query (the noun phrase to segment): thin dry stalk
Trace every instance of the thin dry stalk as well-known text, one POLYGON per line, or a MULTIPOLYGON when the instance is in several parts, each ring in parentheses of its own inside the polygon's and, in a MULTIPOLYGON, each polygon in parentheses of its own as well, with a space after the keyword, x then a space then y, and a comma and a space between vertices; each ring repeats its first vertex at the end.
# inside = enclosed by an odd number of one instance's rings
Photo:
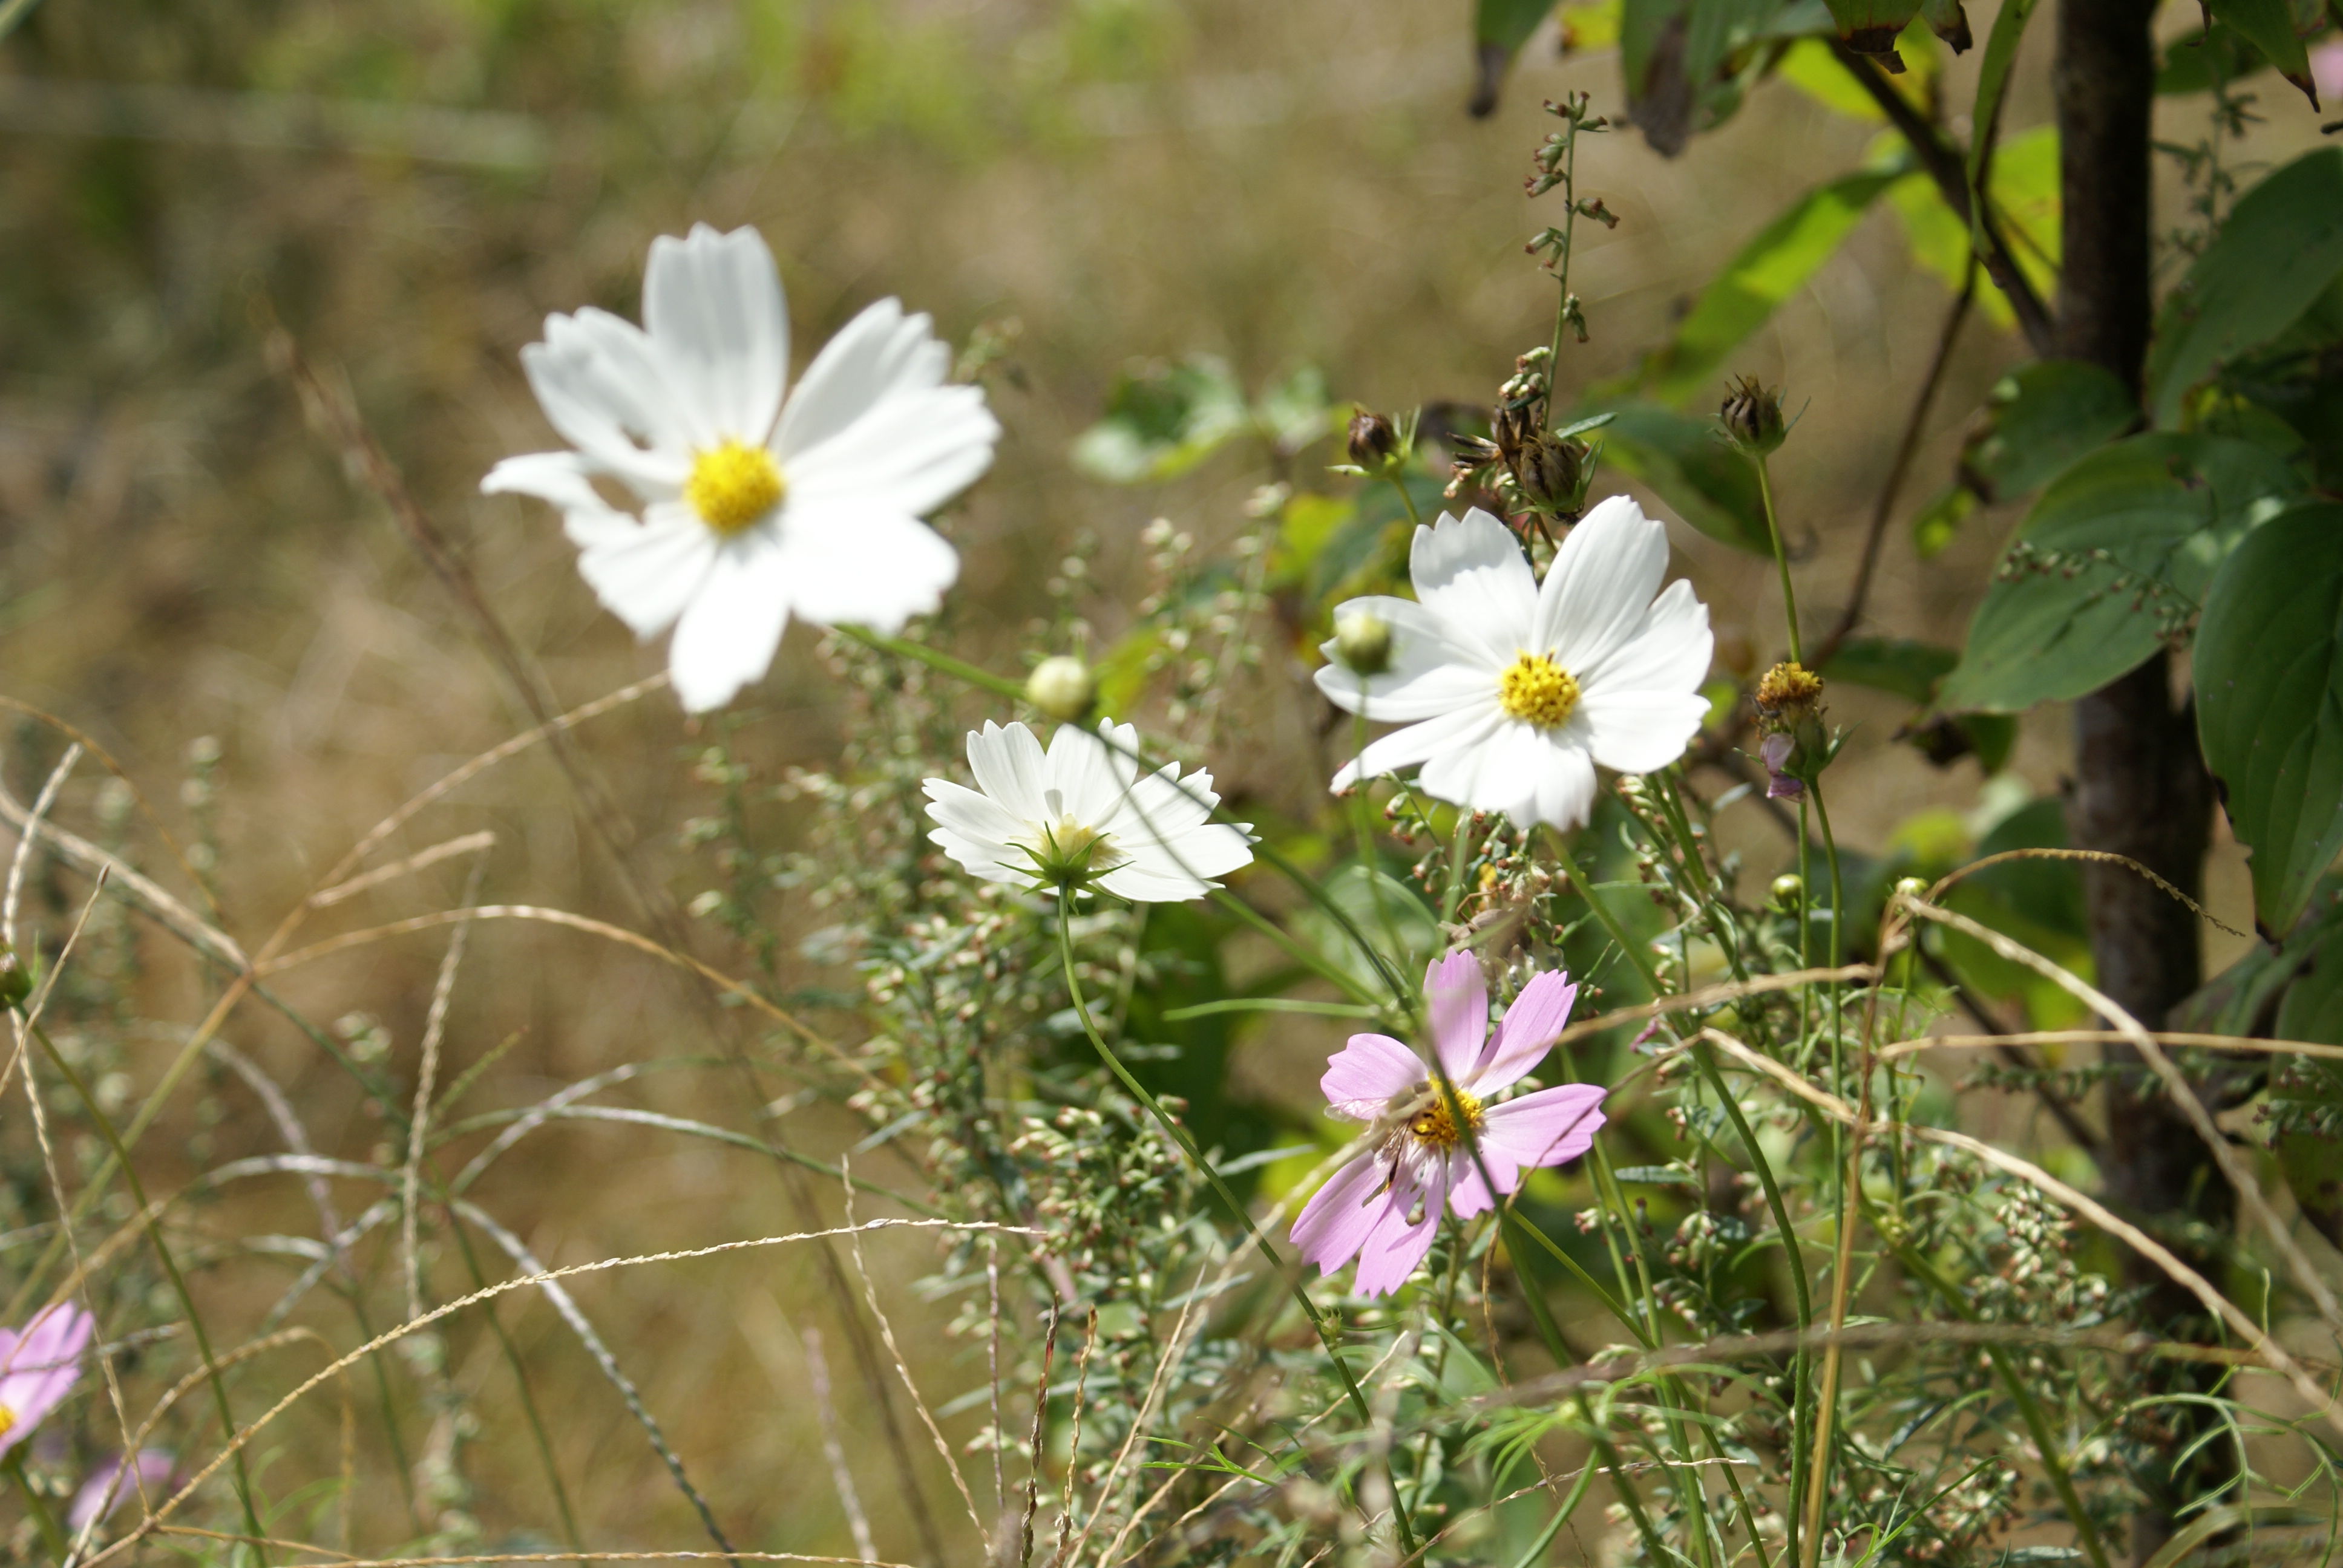
MULTIPOLYGON (((402 1185, 402 1244, 409 1317, 419 1316, 423 1309, 421 1271, 418 1257, 418 1207, 420 1167, 425 1150, 445 1026, 453 989, 471 927, 468 921, 456 924, 437 975, 423 1036, 402 1185)), ((484 857, 474 859, 462 899, 467 907, 474 901, 487 862, 484 857)))
POLYGON ((1081 1468, 1079 1446, 1087 1382, 1087 1373, 1098 1336, 1098 1313, 1094 1304, 1088 1309, 1084 1343, 1078 1359, 1071 1405, 1069 1455, 1055 1547, 1050 1568, 1061 1568, 1066 1562, 1070 1540, 1076 1483, 1081 1468))
MULTIPOLYGON (((1142 1438, 1163 1391, 1184 1350, 1192 1316, 1201 1328, 1202 1316, 1193 1312, 1210 1259, 1200 1265, 1182 1302, 1172 1331, 1152 1372, 1141 1403, 1121 1446, 1098 1486, 1098 1501, 1073 1547, 1070 1560, 1078 1559, 1111 1505, 1113 1493, 1123 1467, 1142 1438)), ((1104 1555, 1110 1557, 1120 1547, 1131 1526, 1127 1523, 1111 1542, 1104 1555)))
POLYGON ((66 860, 91 873, 107 869, 115 885, 185 940, 240 972, 249 967, 246 954, 234 940, 199 917, 182 901, 96 844, 53 823, 38 819, 0 783, 0 815, 27 839, 40 840, 66 860))
POLYGON ((1554 1040, 1556 1048, 1632 1023, 1642 1022, 1670 1014, 1709 1008, 1745 997, 1793 990, 1810 984, 1842 982, 1863 983, 1877 980, 1880 972, 1875 965, 1852 964, 1835 968, 1806 969, 1705 988, 1699 990, 1663 997, 1647 1004, 1618 1010, 1571 1024, 1554 1040))
POLYGON ((45 818, 84 749, 78 741, 70 744, 36 797, 11 861, 6 881, 5 904, 0 904, 0 937, 13 949, 19 945, 17 917, 23 887, 37 825, 45 818))
MULTIPOLYGON (((1884 1060, 1937 1049, 1958 1050, 1990 1048, 2001 1045, 2045 1045, 2129 1042, 2136 1037, 2118 1030, 2066 1030, 2015 1032, 2004 1035, 1952 1035, 1919 1037, 1882 1047, 1877 1054, 1884 1060)), ((2273 1040, 2181 1031, 2157 1030, 2147 1032, 2161 1046, 2298 1055, 2343 1060, 2343 1046, 2288 1040, 2273 1040)))
POLYGON ((1052 1301, 1048 1315, 1030 1441, 1031 1462, 1021 1526, 1021 1543, 1018 1568, 1030 1568, 1034 1538, 1033 1527, 1038 1503, 1039 1483, 1042 1470, 1044 1426, 1050 1390, 1050 1376, 1061 1313, 1061 1304, 1052 1301))
POLYGON ((492 849, 497 839, 494 831, 484 829, 440 842, 394 863, 343 880, 309 895, 306 902, 312 909, 327 908, 373 888, 420 871, 444 860, 492 849))
POLYGON ((791 1323, 770 1292, 749 1297, 749 1311, 742 1315, 741 1330, 765 1368, 777 1394, 787 1400, 791 1397, 783 1342, 794 1341, 803 1362, 818 1414, 825 1458, 859 1553, 866 1563, 878 1560, 874 1539, 840 1441, 827 1365, 821 1351, 820 1331, 809 1326, 801 1330, 791 1323))
POLYGON ((946 1464, 949 1473, 989 1558, 994 1549, 991 1537, 981 1519, 954 1452, 943 1436, 909 1369, 866 1268, 854 1220, 854 1187, 845 1155, 841 1155, 841 1171, 850 1177, 841 1183, 851 1261, 890 1359, 919 1417, 946 1464))

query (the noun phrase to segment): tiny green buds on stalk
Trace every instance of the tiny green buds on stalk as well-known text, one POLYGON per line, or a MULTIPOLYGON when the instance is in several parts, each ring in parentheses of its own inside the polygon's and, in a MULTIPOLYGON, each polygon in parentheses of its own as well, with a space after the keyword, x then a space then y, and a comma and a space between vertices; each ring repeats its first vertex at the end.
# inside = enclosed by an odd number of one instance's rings
POLYGON ((1381 674, 1389 668, 1393 647, 1393 631, 1389 623, 1379 617, 1362 611, 1341 616, 1337 620, 1334 638, 1336 657, 1352 672, 1363 678, 1381 674))
POLYGON ((1748 457, 1761 458, 1782 447, 1786 435, 1778 389, 1766 387, 1755 377, 1736 377, 1719 410, 1719 422, 1728 441, 1748 457))
POLYGON ((1045 658, 1030 674, 1025 689, 1026 699, 1043 714, 1061 722, 1075 722, 1087 715, 1095 698, 1095 684, 1088 667, 1078 658, 1061 655, 1045 658))

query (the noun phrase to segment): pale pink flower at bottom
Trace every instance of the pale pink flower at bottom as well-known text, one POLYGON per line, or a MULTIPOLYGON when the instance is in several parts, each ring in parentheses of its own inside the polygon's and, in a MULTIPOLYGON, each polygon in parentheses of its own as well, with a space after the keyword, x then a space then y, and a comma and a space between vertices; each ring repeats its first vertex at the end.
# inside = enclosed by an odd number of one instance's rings
POLYGON ((67 1527, 76 1534, 98 1520, 111 1518, 123 1503, 135 1496, 143 1496, 151 1504, 159 1501, 172 1488, 176 1462, 168 1450, 146 1449, 138 1452, 128 1474, 119 1453, 99 1463, 77 1490, 68 1509, 67 1527))
POLYGON ((63 1303, 45 1310, 22 1332, 0 1327, 0 1453, 22 1441, 72 1389, 79 1376, 80 1360, 96 1326, 93 1315, 76 1305, 63 1303))
POLYGON ((1564 1029, 1576 991, 1562 971, 1541 972, 1523 987, 1492 1035, 1485 983, 1472 954, 1458 954, 1429 966, 1424 991, 1433 1042, 1473 1136, 1469 1144, 1423 1061, 1401 1041, 1381 1034, 1357 1034, 1330 1061, 1322 1083, 1332 1116, 1391 1128, 1380 1145, 1343 1166, 1306 1205, 1289 1234, 1304 1259, 1328 1274, 1357 1258, 1356 1292, 1372 1296, 1394 1292, 1428 1253, 1443 1208, 1464 1219, 1487 1211, 1494 1201, 1473 1160, 1473 1147, 1499 1191, 1513 1192, 1525 1170, 1564 1163, 1586 1152, 1604 1121, 1601 1086, 1566 1084, 1493 1104, 1490 1101, 1536 1067, 1564 1029))

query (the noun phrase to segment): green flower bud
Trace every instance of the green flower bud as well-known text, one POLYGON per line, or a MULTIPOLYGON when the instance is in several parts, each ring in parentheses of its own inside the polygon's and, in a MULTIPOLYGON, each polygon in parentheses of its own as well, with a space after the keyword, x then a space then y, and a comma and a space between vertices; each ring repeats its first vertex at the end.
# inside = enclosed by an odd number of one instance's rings
POLYGON ((0 1007, 15 1008, 24 1002, 32 990, 32 978, 13 949, 0 942, 0 1007))
POLYGON ((1909 876, 1899 879, 1895 885, 1894 892, 1898 897, 1915 900, 1925 900, 1930 885, 1924 879, 1915 876, 1909 876))
POLYGON ((1334 641, 1336 658, 1347 668, 1363 678, 1381 674, 1389 668, 1393 649, 1393 629, 1388 622, 1363 610, 1342 615, 1337 618, 1334 641))
POLYGON ((1078 658, 1061 655, 1043 659, 1031 672, 1024 689, 1027 699, 1042 713, 1061 722, 1073 722, 1086 717, 1095 697, 1095 684, 1086 665, 1078 658))
POLYGON ((1778 390, 1765 387, 1754 377, 1736 378, 1720 409, 1719 419, 1728 437, 1743 451, 1753 456, 1765 456, 1779 448, 1786 435, 1778 390))
POLYGON ((1805 886, 1802 877, 1795 873, 1785 873, 1775 878, 1772 883, 1770 890, 1773 907, 1782 913, 1795 913, 1803 907, 1805 896, 1805 886))

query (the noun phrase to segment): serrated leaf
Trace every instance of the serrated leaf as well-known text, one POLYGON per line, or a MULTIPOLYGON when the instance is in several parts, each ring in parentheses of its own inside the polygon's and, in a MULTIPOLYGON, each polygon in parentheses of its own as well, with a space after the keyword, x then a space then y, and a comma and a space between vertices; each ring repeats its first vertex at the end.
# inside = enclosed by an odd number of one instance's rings
POLYGON ((2146 369, 2149 406, 2159 427, 2176 423, 2187 391, 2224 364, 2285 333, 2343 272, 2343 148, 2328 147, 2311 153, 2273 174, 2244 196, 2160 312, 2146 369))
POLYGON ((1652 404, 1633 402, 1614 407, 1615 420, 1604 431, 1604 455, 1614 466, 1648 486, 1686 523, 1712 538, 1755 554, 1771 556, 1771 544, 1755 478, 1747 462, 1721 443, 1710 420, 1694 418, 1652 404))
POLYGON ((2301 489, 2301 479, 2279 457, 2256 446, 2207 436, 2150 432, 2100 449, 2070 467, 2046 489, 2019 531, 1973 618, 1959 666, 1947 677, 1939 699, 1947 709, 2016 712, 2041 701, 2076 699, 2143 663, 2198 607, 2215 571, 2244 535, 2301 489))
POLYGON ((2248 849, 2258 921, 2268 931, 2288 930, 2343 846, 2343 506, 2321 503, 2288 512, 2249 536, 2217 573, 2208 591, 2193 667, 2200 740, 2236 835, 2248 849))
POLYGON ((2001 378, 1987 397, 1986 427, 1964 445, 1961 477, 1981 499, 1990 502, 2008 499, 2041 487, 2084 455, 2111 441, 2138 422, 2139 407, 2120 381, 2105 368, 2079 360, 2044 360, 2026 364, 2001 378))
POLYGON ((1252 421, 1242 389, 1225 363, 1209 356, 1194 356, 1176 365, 1144 364, 1125 371, 1110 393, 1105 416, 1074 441, 1071 458, 1084 473, 1111 483, 1126 484, 1170 478, 1197 465, 1230 437, 1248 429, 1252 421))
POLYGON ((2289 0, 2204 0, 2205 10, 2211 18, 2235 30, 2280 70, 2281 74, 2306 94, 2315 110, 2319 105, 2318 95, 2310 71, 2306 45, 2298 31, 2289 0))
POLYGON ((1727 357, 1758 329, 1780 305, 1801 290, 1846 238, 1874 201, 1903 175, 1896 171, 1866 171, 1835 180, 1808 192, 1752 237, 1705 288, 1679 326, 1672 341, 1647 362, 1643 372, 1654 397, 1675 406, 1698 394, 1714 391, 1727 357))

